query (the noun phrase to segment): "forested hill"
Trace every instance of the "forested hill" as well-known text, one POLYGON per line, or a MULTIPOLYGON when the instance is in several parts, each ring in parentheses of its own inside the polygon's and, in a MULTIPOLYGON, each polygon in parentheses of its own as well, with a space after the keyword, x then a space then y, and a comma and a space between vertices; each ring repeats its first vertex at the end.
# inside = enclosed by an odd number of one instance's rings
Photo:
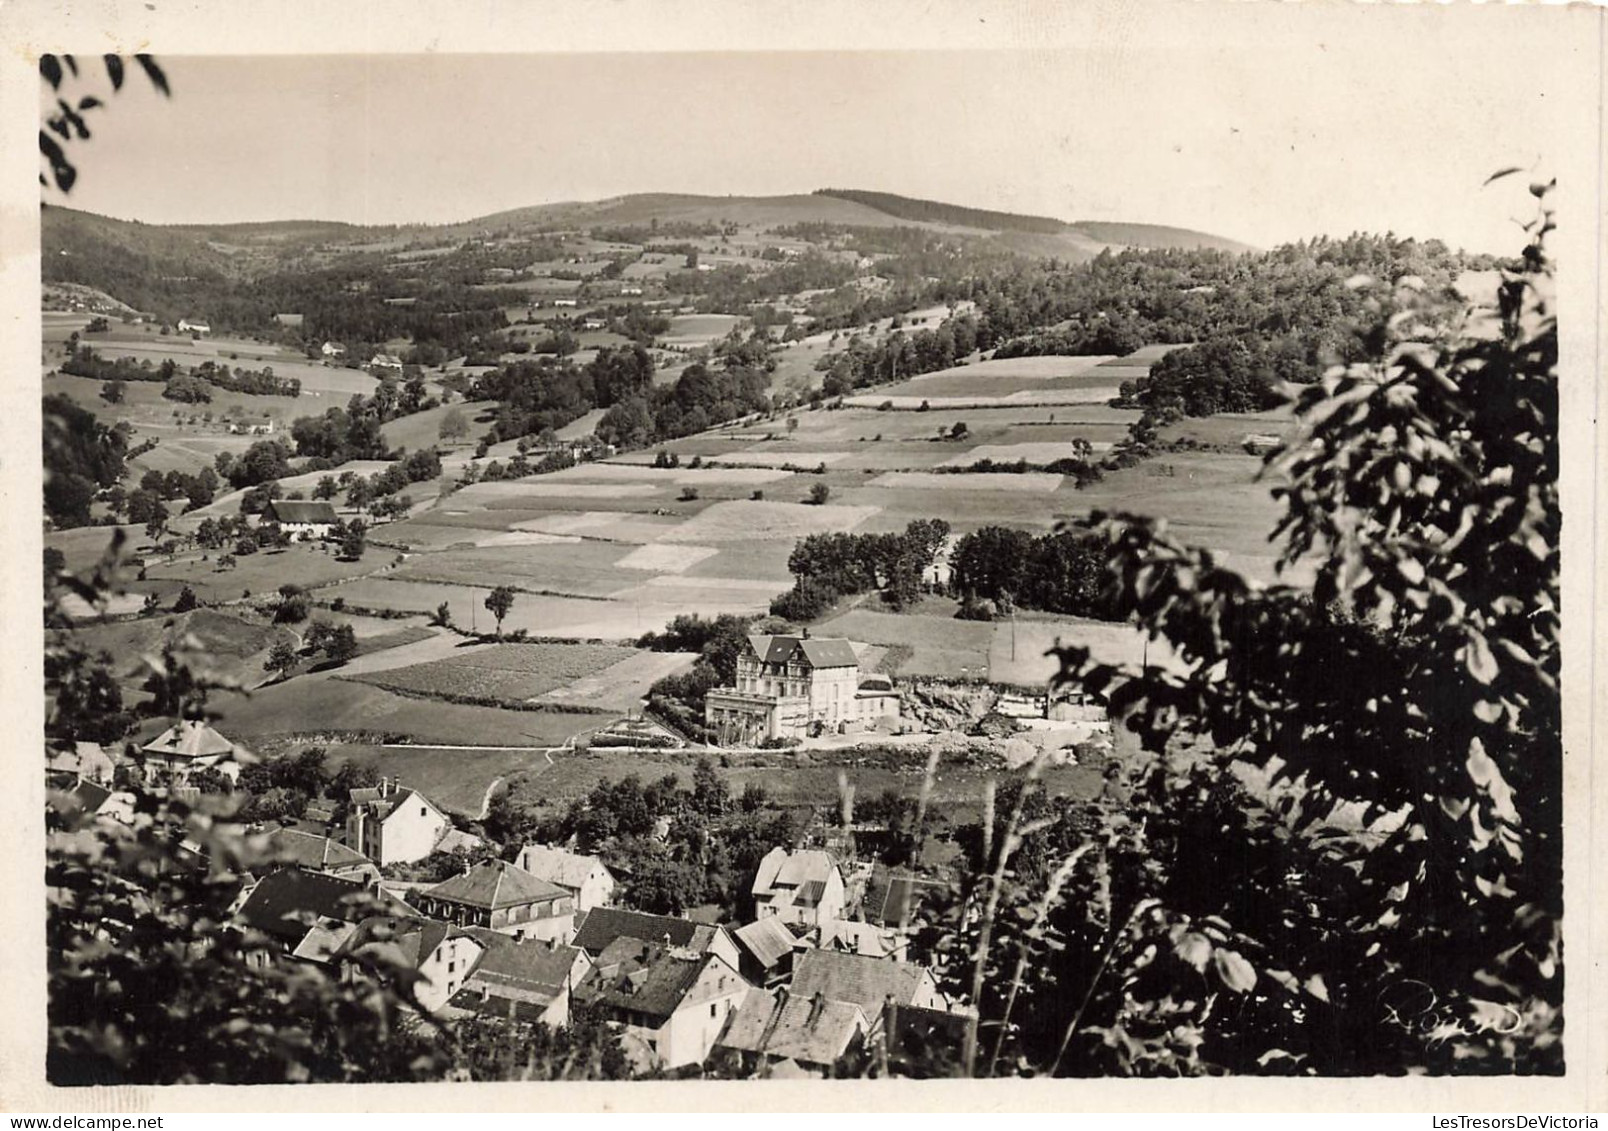
POLYGON ((898 218, 917 222, 936 223, 994 231, 1022 231, 1049 234, 1061 233, 1069 226, 1057 219, 974 208, 872 191, 827 188, 816 191, 815 195, 853 201, 898 218))
MULTIPOLYGON (((814 195, 852 201, 905 221, 982 229, 994 232, 1060 236, 1081 236, 1095 244, 1152 249, 1211 249, 1237 253, 1256 250, 1249 245, 1223 237, 1189 229, 1141 223, 1093 221, 1065 222, 1054 218, 967 207, 887 193, 842 189, 821 189, 814 195)), ((1046 248, 1045 255, 1055 255, 1060 249, 1046 248)))

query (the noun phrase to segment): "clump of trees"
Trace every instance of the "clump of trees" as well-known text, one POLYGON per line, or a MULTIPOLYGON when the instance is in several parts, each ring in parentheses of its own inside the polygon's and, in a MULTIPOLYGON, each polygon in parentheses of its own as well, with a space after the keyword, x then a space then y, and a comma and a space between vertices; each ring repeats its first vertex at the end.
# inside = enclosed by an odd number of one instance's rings
POLYGON ((951 556, 951 588, 970 605, 988 601, 995 609, 1004 605, 1103 619, 1116 619, 1116 610, 1107 598, 1106 547, 1104 540, 1085 531, 1066 530, 1044 535, 1002 526, 988 526, 961 537, 951 556))
POLYGON ((879 590, 886 604, 901 610, 920 598, 925 573, 935 562, 951 530, 945 519, 913 520, 902 533, 864 535, 832 533, 809 535, 798 542, 789 558, 789 569, 796 581, 793 588, 772 601, 771 613, 795 621, 813 620, 824 614, 843 596, 879 590))

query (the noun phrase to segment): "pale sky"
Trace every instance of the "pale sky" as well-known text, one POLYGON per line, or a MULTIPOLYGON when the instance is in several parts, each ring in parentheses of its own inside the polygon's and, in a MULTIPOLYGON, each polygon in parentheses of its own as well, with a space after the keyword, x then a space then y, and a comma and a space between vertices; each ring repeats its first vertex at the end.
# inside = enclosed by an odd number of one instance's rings
POLYGON ((1556 173, 1562 147, 1589 143, 1563 121, 1584 59, 1597 45, 1534 13, 1307 6, 1269 14, 1267 4, 1098 5, 1101 16, 1076 26, 1017 27, 947 49, 396 55, 376 52, 372 33, 348 41, 370 54, 201 56, 157 50, 173 86, 172 100, 159 99, 137 76, 96 116, 94 141, 73 147, 82 186, 59 203, 153 223, 311 218, 373 223, 456 221, 519 206, 641 192, 765 195, 849 186, 1073 220, 1117 220, 1186 226, 1265 246, 1310 235, 1389 230, 1482 250, 1517 250, 1516 217, 1529 218, 1524 177, 1481 190, 1487 175, 1509 164, 1556 173))

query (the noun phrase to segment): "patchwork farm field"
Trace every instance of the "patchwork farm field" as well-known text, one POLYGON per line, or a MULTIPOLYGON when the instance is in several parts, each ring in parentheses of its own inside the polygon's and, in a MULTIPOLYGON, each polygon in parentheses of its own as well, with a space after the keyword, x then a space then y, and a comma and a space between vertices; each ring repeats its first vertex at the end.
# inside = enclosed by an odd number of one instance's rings
POLYGON ((451 700, 481 699, 513 704, 526 704, 579 678, 594 676, 635 654, 629 649, 601 645, 505 644, 474 648, 444 660, 352 676, 356 680, 389 689, 451 700))
POLYGON ((323 743, 342 740, 399 741, 455 746, 496 745, 521 748, 561 745, 574 734, 597 726, 599 716, 558 710, 527 711, 451 703, 407 696, 357 681, 303 676, 244 695, 233 693, 215 694, 208 705, 219 712, 218 728, 251 746, 280 746, 294 742, 323 743))

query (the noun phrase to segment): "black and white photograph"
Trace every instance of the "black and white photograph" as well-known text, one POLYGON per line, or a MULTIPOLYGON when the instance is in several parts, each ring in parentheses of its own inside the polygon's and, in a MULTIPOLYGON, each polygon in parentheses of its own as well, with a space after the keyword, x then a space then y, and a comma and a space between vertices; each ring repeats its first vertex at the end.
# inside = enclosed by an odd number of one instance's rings
POLYGON ((2 1057, 10 1110, 71 1110, 113 1087, 147 1088, 157 1110, 218 1085, 295 1085, 339 1105, 397 1093, 318 1086, 439 1084, 430 1103, 472 1111, 482 1085, 524 1083, 513 1105, 552 1105, 569 1085, 720 1084, 674 1101, 759 1107, 781 1082, 819 1110, 874 1089, 1064 1107, 1164 1078, 1273 1086, 1285 1108, 1337 1079, 1401 1085, 1388 1106, 1603 1110, 1601 944, 1591 763, 1601 129, 1602 10, 1102 1, 1085 5, 600 6, 478 5, 361 5, 361 18, 266 2, 208 15, 147 4, 34 21, 6 86, 13 158, 7 285, 8 698, 22 750, 8 775, 19 1054, 2 1057))

